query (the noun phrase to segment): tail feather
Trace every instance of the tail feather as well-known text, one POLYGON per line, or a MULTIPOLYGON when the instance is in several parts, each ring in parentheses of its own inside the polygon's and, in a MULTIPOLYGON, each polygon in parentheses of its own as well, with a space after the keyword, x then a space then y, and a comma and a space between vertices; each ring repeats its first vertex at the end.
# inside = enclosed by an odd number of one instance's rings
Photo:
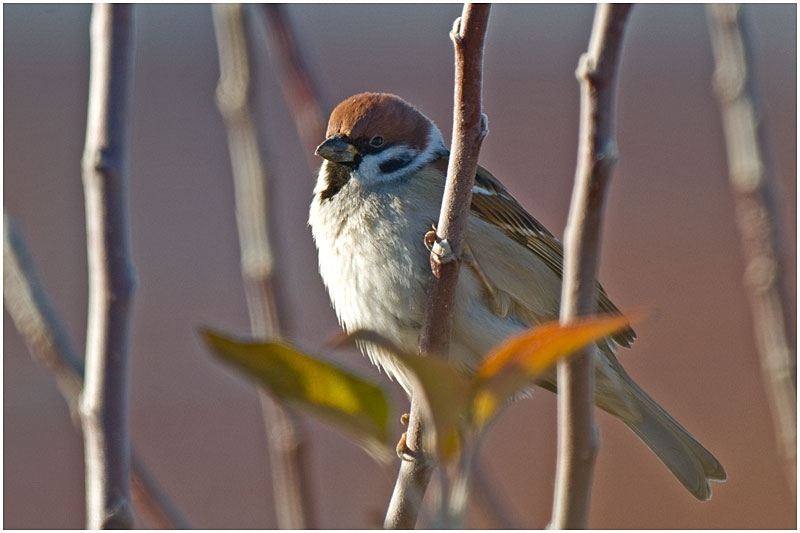
MULTIPOLYGON (((657 456, 689 492, 702 501, 711 499, 710 481, 726 481, 727 474, 719 461, 665 410, 631 379, 607 345, 600 345, 601 353, 595 359, 595 405, 611 414, 627 425, 657 456)), ((555 371, 551 371, 537 384, 553 392, 557 392, 557 387, 555 371)))
POLYGON ((700 443, 667 412, 650 397, 628 376, 623 373, 622 377, 626 384, 635 408, 642 416, 630 421, 623 420, 629 428, 641 438, 685 487, 697 498, 704 501, 711 498, 711 490, 710 481, 725 481, 727 475, 721 463, 700 443))

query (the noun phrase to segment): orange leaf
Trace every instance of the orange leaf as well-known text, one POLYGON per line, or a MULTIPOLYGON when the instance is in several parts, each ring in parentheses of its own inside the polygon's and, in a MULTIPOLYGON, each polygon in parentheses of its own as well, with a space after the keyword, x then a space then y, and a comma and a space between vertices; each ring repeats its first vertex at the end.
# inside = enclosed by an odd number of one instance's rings
MULTIPOLYGON (((498 409, 562 358, 575 352, 584 346, 609 336, 629 326, 631 318, 620 315, 599 317, 580 318, 563 326, 555 321, 543 324, 512 337, 503 342, 488 355, 476 374, 476 387, 473 404, 473 419, 477 427, 483 427, 498 409)), ((642 313, 637 313, 634 318, 639 319, 642 313)))

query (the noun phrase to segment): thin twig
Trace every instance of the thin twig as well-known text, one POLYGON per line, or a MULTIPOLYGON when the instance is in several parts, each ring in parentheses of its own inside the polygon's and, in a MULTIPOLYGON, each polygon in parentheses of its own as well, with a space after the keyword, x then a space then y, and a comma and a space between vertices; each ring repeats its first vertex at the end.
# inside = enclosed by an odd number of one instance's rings
POLYGON ((78 405, 83 383, 83 362, 78 356, 58 315, 51 305, 34 269, 33 261, 28 251, 23 238, 12 218, 4 211, 3 282, 3 292, 5 307, 33 357, 47 368, 53 376, 58 387, 67 404, 73 420, 79 423, 78 412, 78 405))
MULTIPOLYGON (((37 274, 23 237, 8 214, 4 213, 3 295, 5 306, 9 314, 33 357, 45 365, 53 376, 61 393, 71 412, 73 422, 79 428, 78 405, 83 384, 84 365, 78 356, 55 309, 51 305, 37 274)), ((132 447, 132 491, 135 505, 148 514, 158 526, 164 529, 190 529, 180 513, 169 500, 132 447)))
POLYGON ((797 399, 796 350, 794 340, 790 338, 789 291, 786 285, 783 266, 785 258, 779 212, 775 199, 776 179, 771 167, 766 160, 765 142, 761 125, 762 110, 754 86, 753 65, 741 8, 733 4, 709 4, 707 12, 716 64, 714 86, 720 105, 727 148, 730 182, 736 205, 736 213, 745 265, 744 285, 749 295, 755 334, 765 387, 771 408, 778 449, 787 464, 787 476, 791 489, 796 493, 797 399))
POLYGON ((272 53, 284 98, 294 119, 295 125, 311 169, 315 172, 320 167, 314 151, 320 137, 324 134, 326 127, 318 90, 311 76, 301 53, 291 26, 287 20, 284 4, 262 4, 268 25, 267 31, 269 40, 268 48, 272 53))
MULTIPOLYGON (((235 207, 241 254, 241 265, 252 332, 256 338, 273 339, 280 337, 280 327, 274 293, 273 279, 274 261, 268 225, 267 173, 260 154, 256 131, 249 103, 250 81, 250 67, 247 38, 241 4, 215 4, 213 10, 221 73, 217 91, 217 103, 227 128, 235 191, 235 207)), ((309 485, 303 476, 304 436, 299 420, 268 397, 261 389, 259 393, 265 422, 278 525, 281 529, 298 529, 311 528, 309 485)))
POLYGON ((162 529, 192 529, 172 502, 164 490, 157 482, 135 450, 132 445, 131 453, 132 491, 134 505, 145 511, 156 526, 162 529))
POLYGON ((522 529, 514 518, 504 499, 495 486, 489 479, 480 461, 475 459, 472 472, 472 481, 476 488, 475 492, 477 502, 490 522, 491 529, 501 529, 505 530, 514 529, 522 529))
POLYGON ((86 141, 83 159, 83 177, 85 194, 89 277, 89 302, 86 349, 86 371, 80 409, 84 436, 86 464, 87 526, 91 528, 131 527, 133 522, 130 500, 130 450, 127 417, 128 377, 128 342, 132 299, 135 283, 130 253, 127 200, 127 124, 133 49, 132 7, 124 4, 96 4, 93 9, 91 24, 91 60, 86 141))
MULTIPOLYGON (((437 230, 437 238, 431 254, 432 277, 428 291, 426 322, 420 337, 420 354, 442 356, 448 352, 452 320, 452 312, 461 254, 465 237, 478 156, 482 140, 488 132, 486 118, 482 113, 482 81, 483 47, 490 9, 489 4, 465 4, 461 17, 457 19, 450 34, 455 50, 455 77, 453 139, 447 174, 447 178, 437 230)), ((384 525, 388 528, 414 528, 422 496, 430 478, 434 463, 422 449, 422 431, 418 400, 412 398, 412 402, 406 442, 409 451, 415 459, 402 462, 384 525)))
MULTIPOLYGON (((614 125, 616 78, 625 24, 631 6, 624 4, 600 4, 596 10, 588 51, 581 56, 576 73, 581 86, 581 103, 578 159, 572 198, 565 234, 564 275, 560 320, 566 324, 578 316, 594 313, 596 305, 596 277, 600 254, 600 239, 605 191, 617 159, 617 150, 614 125)), ((559 529, 577 529, 587 527, 594 463, 599 445, 593 412, 594 382, 594 366, 591 347, 558 365, 558 457, 552 519, 550 526, 559 529)))

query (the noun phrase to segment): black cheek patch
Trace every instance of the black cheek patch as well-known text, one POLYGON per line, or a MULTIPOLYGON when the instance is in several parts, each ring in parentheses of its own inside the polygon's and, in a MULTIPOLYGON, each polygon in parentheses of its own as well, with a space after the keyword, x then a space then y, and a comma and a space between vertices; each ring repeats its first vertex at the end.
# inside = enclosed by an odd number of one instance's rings
POLYGON ((387 174, 394 172, 408 165, 412 160, 412 158, 408 156, 403 156, 396 158, 390 159, 380 164, 379 168, 382 173, 387 174))

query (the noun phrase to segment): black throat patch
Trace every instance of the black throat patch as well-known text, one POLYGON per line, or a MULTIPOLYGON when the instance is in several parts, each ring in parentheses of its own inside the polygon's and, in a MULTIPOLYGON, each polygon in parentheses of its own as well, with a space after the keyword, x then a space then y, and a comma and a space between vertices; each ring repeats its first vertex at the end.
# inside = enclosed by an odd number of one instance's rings
POLYGON ((344 165, 332 163, 327 165, 327 186, 320 194, 320 198, 322 201, 331 199, 334 196, 347 184, 350 179, 351 173, 351 169, 344 165))

